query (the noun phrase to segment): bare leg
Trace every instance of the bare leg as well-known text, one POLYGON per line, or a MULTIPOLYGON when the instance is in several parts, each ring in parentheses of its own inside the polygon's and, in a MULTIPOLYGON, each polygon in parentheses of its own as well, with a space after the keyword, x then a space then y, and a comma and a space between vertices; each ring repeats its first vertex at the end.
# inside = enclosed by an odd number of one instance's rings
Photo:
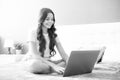
POLYGON ((100 51, 100 55, 98 57, 97 63, 103 62, 102 61, 102 60, 106 47, 104 47, 106 46, 102 47, 100 51))
POLYGON ((30 72, 35 73, 43 73, 47 74, 50 73, 50 66, 49 66, 41 61, 37 59, 31 59, 27 61, 26 61, 25 65, 27 66, 23 69, 25 69, 30 72))
POLYGON ((66 66, 66 62, 62 59, 55 61, 49 61, 59 66, 64 67, 66 66))
MULTIPOLYGON (((66 66, 66 65, 65 61, 61 60, 57 60, 59 61, 52 61, 52 62, 61 67, 65 68, 66 66)), ((52 73, 50 74, 54 75, 58 75, 59 74, 53 71, 51 71, 52 73)))
POLYGON ((65 68, 66 66, 66 65, 65 61, 61 61, 61 62, 56 65, 58 65, 65 68))

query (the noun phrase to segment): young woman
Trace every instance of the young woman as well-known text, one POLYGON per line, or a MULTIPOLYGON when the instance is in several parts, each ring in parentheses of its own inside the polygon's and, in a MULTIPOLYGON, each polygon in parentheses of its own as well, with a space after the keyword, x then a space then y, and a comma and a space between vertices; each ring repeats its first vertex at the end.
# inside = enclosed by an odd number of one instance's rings
POLYGON ((48 8, 42 8, 40 12, 39 24, 37 29, 36 30, 32 30, 30 33, 28 41, 28 45, 29 49, 25 57, 24 56, 24 61, 28 62, 27 63, 27 70, 31 71, 29 72, 38 73, 52 73, 50 72, 61 74, 64 72, 64 68, 68 58, 68 56, 65 52, 62 46, 61 45, 61 44, 57 35, 55 32, 56 29, 54 25, 55 23, 55 16, 52 10, 48 8), (57 49, 60 54, 62 59, 57 61, 52 61, 51 58, 52 57, 56 54, 56 52, 54 48, 55 45, 57 49))

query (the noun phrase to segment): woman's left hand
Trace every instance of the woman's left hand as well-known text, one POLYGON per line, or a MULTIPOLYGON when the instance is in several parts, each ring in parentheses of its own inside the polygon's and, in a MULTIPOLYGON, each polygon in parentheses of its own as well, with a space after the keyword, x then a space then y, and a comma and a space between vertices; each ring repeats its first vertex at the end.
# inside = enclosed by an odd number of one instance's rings
POLYGON ((66 68, 64 68, 56 65, 52 67, 53 71, 59 74, 63 74, 65 69, 66 68))

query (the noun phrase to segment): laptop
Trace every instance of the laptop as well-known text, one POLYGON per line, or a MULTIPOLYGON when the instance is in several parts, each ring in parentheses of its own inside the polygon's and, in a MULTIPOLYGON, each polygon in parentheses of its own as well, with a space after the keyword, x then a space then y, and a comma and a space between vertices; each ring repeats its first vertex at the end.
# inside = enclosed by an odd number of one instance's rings
POLYGON ((70 76, 83 74, 90 73, 91 73, 94 67, 94 66, 97 62, 101 55, 100 50, 81 50, 77 51, 72 51, 70 55, 69 59, 66 66, 65 71, 63 74, 63 78, 64 77, 70 76))

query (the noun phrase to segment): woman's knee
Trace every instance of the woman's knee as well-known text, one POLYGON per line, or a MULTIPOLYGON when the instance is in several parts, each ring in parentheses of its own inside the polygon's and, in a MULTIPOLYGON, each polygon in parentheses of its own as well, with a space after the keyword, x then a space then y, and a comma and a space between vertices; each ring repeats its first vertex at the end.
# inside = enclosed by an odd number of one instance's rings
POLYGON ((66 62, 65 61, 61 61, 61 62, 56 65, 58 65, 62 67, 66 67, 66 62))
POLYGON ((29 71, 33 73, 49 73, 50 71, 50 67, 46 64, 39 60, 34 60, 32 61, 31 62, 31 63, 29 67, 29 71))

